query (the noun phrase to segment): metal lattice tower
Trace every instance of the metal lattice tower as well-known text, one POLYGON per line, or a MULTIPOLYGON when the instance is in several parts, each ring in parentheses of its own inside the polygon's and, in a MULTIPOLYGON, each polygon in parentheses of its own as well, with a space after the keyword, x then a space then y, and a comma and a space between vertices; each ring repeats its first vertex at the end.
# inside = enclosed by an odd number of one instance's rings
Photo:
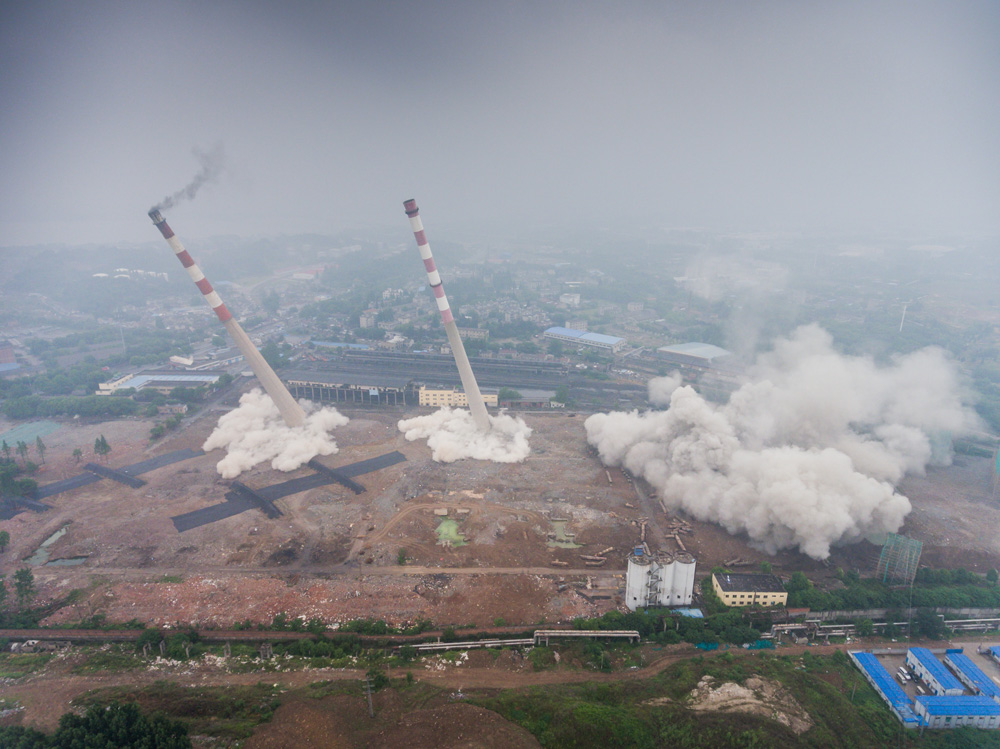
POLYGON ((916 574, 922 549, 922 542, 898 534, 888 534, 881 553, 876 573, 876 577, 886 584, 908 584, 912 583, 916 574))

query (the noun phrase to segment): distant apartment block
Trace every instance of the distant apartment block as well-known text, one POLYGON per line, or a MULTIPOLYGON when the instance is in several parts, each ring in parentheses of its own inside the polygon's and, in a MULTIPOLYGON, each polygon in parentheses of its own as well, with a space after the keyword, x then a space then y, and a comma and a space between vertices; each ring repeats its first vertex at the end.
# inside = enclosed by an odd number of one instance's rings
MULTIPOLYGON (((421 386, 419 390, 419 405, 435 407, 468 407, 468 400, 466 394, 459 388, 437 388, 421 386)), ((482 389, 482 397, 487 407, 498 407, 498 391, 491 391, 487 389, 482 389)))
POLYGON ((578 293, 562 293, 559 298, 559 303, 562 304, 573 307, 579 307, 581 300, 581 295, 578 293))
POLYGON ((484 328, 472 328, 458 327, 457 329, 461 338, 464 340, 489 340, 489 330, 484 328))

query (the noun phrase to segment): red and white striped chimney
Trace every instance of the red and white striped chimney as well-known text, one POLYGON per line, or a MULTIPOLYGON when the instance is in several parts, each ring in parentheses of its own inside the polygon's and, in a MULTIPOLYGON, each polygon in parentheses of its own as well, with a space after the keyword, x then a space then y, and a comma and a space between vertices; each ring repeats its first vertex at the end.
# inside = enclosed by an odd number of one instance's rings
POLYGON ((474 422, 479 429, 485 431, 491 429, 491 421, 469 361, 446 295, 440 275, 436 267, 415 200, 410 199, 404 202, 404 208, 409 219, 426 272, 429 284, 433 292, 458 369, 474 422))
POLYGON ((158 209, 153 208, 148 214, 201 292, 206 301, 226 328, 232 339, 243 355, 245 360, 277 407, 287 425, 291 427, 301 426, 305 420, 305 413, 229 311, 202 271, 175 235, 158 209))
POLYGON ((215 312, 221 322, 225 323, 233 317, 200 268, 177 238, 158 209, 153 209, 148 214, 175 253, 180 262, 203 295, 206 301, 215 312))

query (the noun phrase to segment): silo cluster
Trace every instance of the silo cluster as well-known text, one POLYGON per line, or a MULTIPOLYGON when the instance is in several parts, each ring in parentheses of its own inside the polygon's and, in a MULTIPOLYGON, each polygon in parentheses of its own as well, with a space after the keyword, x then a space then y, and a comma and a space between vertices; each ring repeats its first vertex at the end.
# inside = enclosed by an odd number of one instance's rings
POLYGON ((629 556, 626 580, 626 605, 631 610, 648 607, 687 606, 692 603, 695 567, 695 558, 686 552, 659 552, 654 555, 649 552, 648 547, 641 546, 635 548, 629 556))

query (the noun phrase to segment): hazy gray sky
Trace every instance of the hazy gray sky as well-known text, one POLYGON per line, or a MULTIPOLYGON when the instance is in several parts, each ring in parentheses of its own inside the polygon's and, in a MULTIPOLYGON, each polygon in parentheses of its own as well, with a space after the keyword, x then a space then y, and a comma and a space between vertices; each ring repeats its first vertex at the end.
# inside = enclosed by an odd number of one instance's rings
POLYGON ((0 5, 0 245, 156 239, 144 211, 185 183, 198 167, 190 151, 223 143, 229 170, 221 181, 167 215, 181 234, 335 231, 346 226, 405 224, 400 202, 416 196, 431 232, 462 222, 504 224, 567 223, 628 218, 676 226, 999 232, 1000 210, 1000 2, 897 2, 401 2, 7 2, 0 5))

